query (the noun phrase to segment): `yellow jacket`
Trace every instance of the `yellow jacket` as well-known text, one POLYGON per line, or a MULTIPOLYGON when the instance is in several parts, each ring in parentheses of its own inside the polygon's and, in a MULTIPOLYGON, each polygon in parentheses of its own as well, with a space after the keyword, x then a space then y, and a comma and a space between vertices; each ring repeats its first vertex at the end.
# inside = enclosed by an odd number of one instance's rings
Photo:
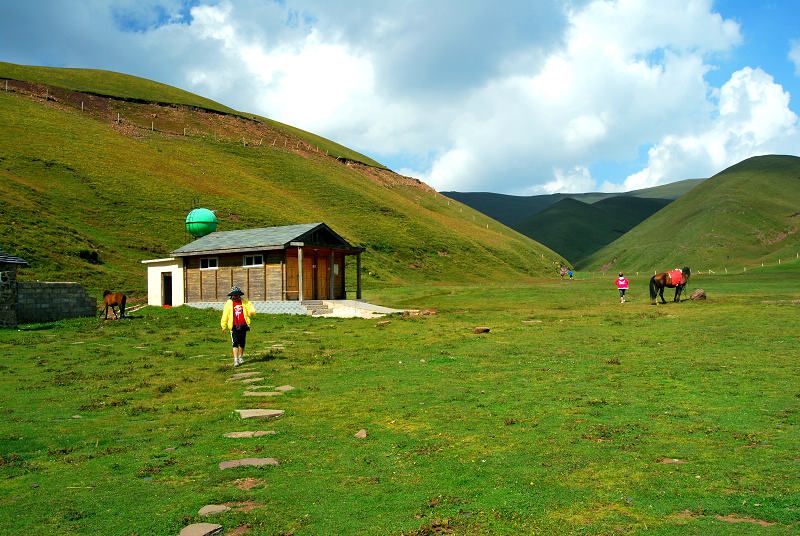
MULTIPOLYGON (((233 327, 233 300, 228 299, 224 306, 220 324, 222 328, 226 328, 230 331, 233 327)), ((250 326, 251 322, 251 317, 255 315, 256 313, 255 309, 251 302, 243 298, 241 299, 244 311, 244 315, 247 325, 250 326)))

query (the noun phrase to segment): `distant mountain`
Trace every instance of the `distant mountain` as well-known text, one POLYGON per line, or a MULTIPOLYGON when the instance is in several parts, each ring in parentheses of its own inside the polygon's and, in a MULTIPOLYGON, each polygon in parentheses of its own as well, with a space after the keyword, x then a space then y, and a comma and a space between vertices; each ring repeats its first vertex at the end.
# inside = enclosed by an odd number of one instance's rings
POLYGON ((771 155, 750 158, 722 171, 638 225, 619 239, 589 256, 584 263, 587 267, 632 270, 653 270, 685 265, 698 269, 722 270, 727 267, 740 269, 743 264, 767 260, 774 263, 778 258, 794 258, 800 249, 800 158, 794 156, 771 155))
POLYGON ((566 194, 562 193, 528 196, 518 196, 485 192, 467 192, 445 191, 440 193, 446 196, 463 203, 511 227, 515 228, 520 223, 526 220, 550 206, 566 198, 578 200, 588 204, 592 204, 605 199, 622 196, 626 197, 655 198, 674 200, 681 196, 702 182, 705 179, 687 179, 668 184, 628 192, 616 193, 605 193, 601 192, 566 194))
POLYGON ((688 179, 664 185, 621 193, 605 193, 555 194, 532 196, 519 196, 482 192, 441 192, 446 196, 463 203, 546 245, 574 263, 579 263, 582 258, 611 242, 673 200, 678 198, 702 182, 705 179, 688 179), (609 202, 615 199, 623 201, 609 202))
POLYGON ((628 196, 606 198, 593 204, 587 203, 570 198, 564 198, 528 219, 519 223, 516 228, 526 236, 536 237, 536 240, 558 252, 574 264, 580 264, 581 259, 617 239, 636 225, 671 202, 669 199, 657 199, 628 196))

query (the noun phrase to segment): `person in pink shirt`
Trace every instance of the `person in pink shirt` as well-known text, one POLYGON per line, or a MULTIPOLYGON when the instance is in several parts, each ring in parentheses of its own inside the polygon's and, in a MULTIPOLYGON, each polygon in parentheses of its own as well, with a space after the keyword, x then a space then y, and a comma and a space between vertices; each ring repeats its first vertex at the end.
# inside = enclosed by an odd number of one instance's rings
POLYGON ((625 293, 628 288, 629 284, 628 280, 625 278, 622 272, 620 272, 616 282, 617 287, 619 291, 620 301, 621 304, 625 303, 625 293))

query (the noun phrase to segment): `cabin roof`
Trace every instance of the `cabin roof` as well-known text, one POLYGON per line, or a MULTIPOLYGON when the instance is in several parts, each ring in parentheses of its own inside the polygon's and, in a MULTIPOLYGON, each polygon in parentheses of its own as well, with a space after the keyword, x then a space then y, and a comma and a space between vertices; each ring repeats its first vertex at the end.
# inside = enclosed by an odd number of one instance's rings
POLYGON ((0 249, 0 263, 10 264, 14 264, 28 266, 28 262, 22 258, 10 255, 0 249))
POLYGON ((356 251, 362 249, 354 247, 323 223, 303 224, 217 232, 211 233, 173 251, 171 255, 175 257, 183 257, 204 254, 231 253, 281 249, 301 242, 305 245, 316 245, 356 251))

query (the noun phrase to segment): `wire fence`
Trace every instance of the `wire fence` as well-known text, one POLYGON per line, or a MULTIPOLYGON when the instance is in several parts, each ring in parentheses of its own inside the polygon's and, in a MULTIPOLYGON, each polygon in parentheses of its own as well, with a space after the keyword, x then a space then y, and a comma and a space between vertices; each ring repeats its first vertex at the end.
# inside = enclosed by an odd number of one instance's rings
MULTIPOLYGON (((690 267, 692 276, 714 276, 735 275, 744 274, 750 272, 756 272, 764 268, 773 268, 778 266, 800 262, 800 252, 797 252, 794 257, 788 257, 784 256, 755 263, 744 263, 736 265, 717 267, 712 267, 701 266, 697 268, 690 267)), ((669 270, 669 268, 663 267, 660 269, 638 270, 622 269, 595 270, 589 271, 574 270, 575 279, 586 279, 615 277, 621 271, 629 278, 636 278, 643 277, 648 278, 655 274, 669 270)))
MULTIPOLYGON (((164 103, 146 102, 107 95, 84 94, 78 91, 52 87, 42 84, 32 83, 9 79, 2 79, 2 89, 5 91, 38 98, 87 113, 97 113, 118 127, 128 127, 144 133, 162 134, 166 136, 209 139, 219 143, 235 145, 252 148, 258 147, 288 150, 302 150, 341 160, 341 156, 332 154, 316 145, 294 138, 274 129, 268 125, 240 115, 227 114, 214 110, 208 110, 209 113, 226 115, 246 121, 254 121, 260 129, 268 131, 252 136, 227 136, 212 130, 207 131, 192 127, 171 128, 153 118, 149 123, 143 123, 125 115, 122 112, 104 109, 108 107, 93 106, 97 99, 107 99, 120 102, 168 106, 164 103)), ((197 108, 197 106, 189 104, 176 104, 188 108, 197 108)))

